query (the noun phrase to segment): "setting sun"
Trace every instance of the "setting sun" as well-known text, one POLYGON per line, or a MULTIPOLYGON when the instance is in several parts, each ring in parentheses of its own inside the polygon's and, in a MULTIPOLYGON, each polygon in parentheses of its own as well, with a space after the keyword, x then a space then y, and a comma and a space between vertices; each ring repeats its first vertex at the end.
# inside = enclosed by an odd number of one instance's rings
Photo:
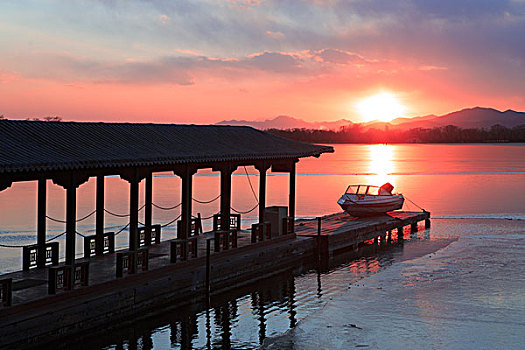
POLYGON ((388 122, 395 118, 402 117, 405 108, 392 93, 383 92, 367 98, 358 103, 357 108, 360 114, 361 114, 365 121, 371 121, 376 120, 386 122, 388 122))

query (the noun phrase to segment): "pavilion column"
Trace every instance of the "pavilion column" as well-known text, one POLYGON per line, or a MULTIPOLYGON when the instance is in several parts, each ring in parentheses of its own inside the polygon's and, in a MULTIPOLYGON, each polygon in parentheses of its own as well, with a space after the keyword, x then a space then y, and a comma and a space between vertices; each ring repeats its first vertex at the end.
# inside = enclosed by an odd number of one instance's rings
POLYGON ((129 228, 129 250, 135 251, 139 248, 138 225, 138 220, 139 198, 139 179, 134 181, 130 181, 130 187, 129 210, 130 217, 129 228))
POLYGON ((151 172, 146 175, 145 190, 145 224, 146 228, 151 229, 152 223, 152 185, 153 177, 151 172))
POLYGON ((264 216, 266 204, 266 174, 271 164, 264 162, 256 163, 255 167, 259 172, 259 223, 263 223, 265 219, 264 216))
POLYGON ((54 183, 63 187, 66 191, 66 236, 65 259, 65 265, 74 265, 76 249, 75 247, 76 243, 76 208, 77 194, 76 192, 78 187, 89 179, 88 175, 81 173, 72 172, 60 175, 53 178, 54 183))
POLYGON ((294 221, 295 217, 295 213, 296 195, 296 165, 294 161, 291 167, 289 177, 289 215, 294 221))
MULTIPOLYGON (((139 202, 139 186, 140 182, 145 176, 138 170, 140 169, 130 169, 121 173, 120 175, 124 180, 128 181, 130 185, 129 208, 130 221, 129 224, 129 237, 128 250, 136 252, 139 247, 138 222, 139 202)), ((137 258, 136 253, 134 257, 130 271, 136 271, 137 258)))
POLYGON ((45 247, 46 241, 46 216, 47 194, 47 183, 46 179, 38 179, 38 197, 37 201, 38 205, 37 212, 37 235, 38 255, 37 266, 41 268, 45 267, 46 256, 46 251, 45 247))
POLYGON ((231 202, 231 174, 235 171, 237 167, 228 163, 220 167, 221 191, 221 200, 220 204, 221 218, 221 226, 224 230, 229 228, 230 224, 231 202))
POLYGON ((75 254, 76 232, 76 194, 77 186, 71 185, 66 188, 66 252, 65 257, 66 261, 66 265, 73 265, 75 260, 75 254))
POLYGON ((63 187, 66 191, 66 233, 65 262, 66 265, 74 265, 76 249, 75 247, 76 239, 76 204, 77 198, 76 191, 78 187, 89 179, 87 175, 81 173, 72 172, 60 175, 53 178, 54 183, 63 187))
POLYGON ((98 175, 96 178, 96 246, 96 255, 103 255, 103 249, 104 219, 105 186, 105 179, 103 175, 98 175))
MULTIPOLYGON (((177 238, 182 239, 187 239, 189 234, 190 230, 192 215, 192 176, 197 170, 189 166, 186 166, 182 168, 176 170, 173 172, 181 178, 181 221, 182 232, 177 232, 177 238)), ((186 251, 187 254, 187 248, 186 251)))

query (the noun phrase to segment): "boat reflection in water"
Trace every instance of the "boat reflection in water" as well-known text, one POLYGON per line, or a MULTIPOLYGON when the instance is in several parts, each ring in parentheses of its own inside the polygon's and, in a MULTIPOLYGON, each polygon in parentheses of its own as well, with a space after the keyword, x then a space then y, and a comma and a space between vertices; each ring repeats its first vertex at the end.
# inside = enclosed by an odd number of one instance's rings
MULTIPOLYGON (((308 315, 322 308, 328 300, 346 291, 349 285, 390 265, 403 254, 405 245, 430 238, 428 229, 417 233, 411 233, 407 230, 398 234, 395 229, 385 240, 373 239, 363 243, 358 249, 341 252, 329 261, 327 265, 317 263, 296 266, 287 271, 272 277, 230 292, 212 296, 208 302, 205 297, 186 306, 168 309, 163 314, 132 321, 132 325, 123 325, 106 333, 81 342, 86 349, 136 349, 242 349, 259 347, 266 338, 277 336, 296 326, 299 321, 308 315)), ((66 342, 59 344, 57 348, 72 345, 66 342)))

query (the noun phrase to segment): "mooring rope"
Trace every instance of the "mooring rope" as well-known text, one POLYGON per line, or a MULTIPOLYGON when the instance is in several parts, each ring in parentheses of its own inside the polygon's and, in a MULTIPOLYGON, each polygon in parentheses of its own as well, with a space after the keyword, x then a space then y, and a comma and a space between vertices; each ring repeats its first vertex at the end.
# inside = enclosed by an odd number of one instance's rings
POLYGON ((405 195, 404 198, 413 204, 420 209, 425 212, 427 212, 426 210, 418 205, 407 197, 405 195))

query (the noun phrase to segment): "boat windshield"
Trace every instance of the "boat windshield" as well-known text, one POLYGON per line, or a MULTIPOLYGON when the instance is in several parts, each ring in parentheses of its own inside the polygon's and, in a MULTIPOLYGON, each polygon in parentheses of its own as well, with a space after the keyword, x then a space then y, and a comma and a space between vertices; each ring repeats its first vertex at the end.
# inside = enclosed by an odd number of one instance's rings
POLYGON ((371 195, 379 195, 379 188, 374 186, 369 186, 368 193, 366 194, 371 195))
POLYGON ((356 194, 358 189, 361 186, 355 185, 349 185, 345 193, 348 194, 356 194))
POLYGON ((379 195, 379 187, 375 186, 363 185, 349 185, 346 191, 346 194, 355 194, 366 195, 364 194, 371 195, 379 195))

